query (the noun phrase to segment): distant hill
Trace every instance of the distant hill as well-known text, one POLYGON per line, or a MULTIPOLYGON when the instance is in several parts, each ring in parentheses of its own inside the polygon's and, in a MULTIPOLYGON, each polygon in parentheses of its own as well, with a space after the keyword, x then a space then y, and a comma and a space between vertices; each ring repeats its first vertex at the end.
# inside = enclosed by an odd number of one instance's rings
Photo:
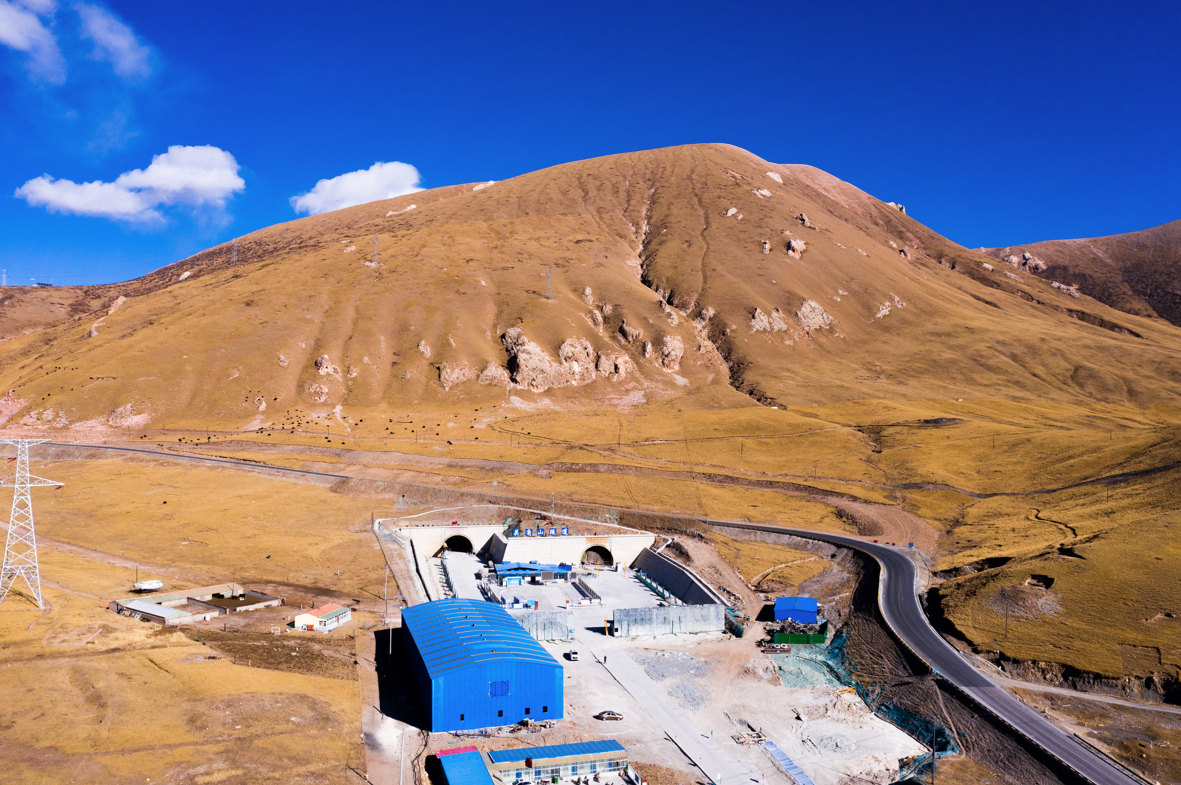
POLYGON ((986 250, 987 254, 1000 260, 1010 256, 1022 261, 1026 253, 1044 262, 1046 268, 1038 273, 1041 277, 1078 287, 1079 291, 1121 311, 1142 316, 1158 316, 1176 325, 1181 325, 1181 220, 1137 232, 1089 239, 1047 241, 986 250))
POLYGON ((672 399, 693 407, 814 404, 857 399, 991 398, 1176 403, 1181 389, 1181 330, 1148 316, 1169 313, 1161 298, 1144 294, 1148 307, 1115 309, 1083 293, 1079 298, 1039 277, 953 243, 887 203, 810 166, 772 164, 733 146, 709 144, 616 155, 557 166, 501 182, 441 188, 276 225, 241 238, 236 266, 225 244, 127 283, 99 287, 7 290, 0 311, 0 389, 14 391, 0 405, 0 420, 48 429, 176 425, 257 428, 295 411, 355 420, 412 406, 467 409, 492 405, 629 408, 672 399))

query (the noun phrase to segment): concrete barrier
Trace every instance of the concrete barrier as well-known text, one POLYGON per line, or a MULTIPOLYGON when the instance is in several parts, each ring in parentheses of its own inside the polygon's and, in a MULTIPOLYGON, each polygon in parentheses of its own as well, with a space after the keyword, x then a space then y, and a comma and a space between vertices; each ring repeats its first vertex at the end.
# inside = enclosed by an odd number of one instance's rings
POLYGON ((538 640, 550 641, 557 640, 565 641, 573 639, 574 626, 573 613, 569 611, 510 611, 510 615, 531 635, 538 640))
POLYGON ((683 633, 720 632, 725 628, 725 606, 718 604, 703 605, 686 605, 671 607, 659 607, 618 609, 613 612, 613 636, 622 637, 683 633))
POLYGON ((666 556, 649 549, 642 550, 631 567, 642 570, 663 587, 671 592, 684 603, 691 605, 727 604, 723 598, 688 568, 666 556))

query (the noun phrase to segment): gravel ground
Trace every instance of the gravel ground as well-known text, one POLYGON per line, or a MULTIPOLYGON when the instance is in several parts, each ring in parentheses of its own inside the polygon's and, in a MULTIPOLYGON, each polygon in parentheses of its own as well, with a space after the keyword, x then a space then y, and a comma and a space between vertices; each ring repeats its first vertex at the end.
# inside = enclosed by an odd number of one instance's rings
POLYGON ((707 676, 711 670, 710 663, 684 652, 642 650, 629 653, 632 657, 645 671, 649 677, 656 681, 677 677, 686 676, 701 678, 707 676))
POLYGON ((704 708, 707 703, 707 698, 696 686, 686 679, 682 678, 667 687, 668 694, 682 707, 692 711, 697 711, 704 708))

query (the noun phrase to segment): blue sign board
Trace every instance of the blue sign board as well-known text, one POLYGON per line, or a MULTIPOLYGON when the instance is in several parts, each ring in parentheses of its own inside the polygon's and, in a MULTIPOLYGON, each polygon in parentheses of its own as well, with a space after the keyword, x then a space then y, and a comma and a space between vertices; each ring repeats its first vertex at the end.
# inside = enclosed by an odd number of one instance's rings
POLYGON ((561 532, 562 535, 569 535, 569 527, 562 527, 561 532))
POLYGON ((551 527, 548 533, 552 536, 557 536, 558 532, 557 528, 553 528, 551 527))
POLYGON ((533 535, 533 529, 531 528, 526 528, 525 531, 525 536, 528 537, 532 537, 533 535))
POLYGON ((542 537, 546 536, 546 531, 544 527, 538 527, 536 531, 537 531, 537 536, 542 537))
POLYGON ((513 537, 517 537, 521 536, 521 530, 518 528, 514 528, 512 531, 512 535, 513 537))

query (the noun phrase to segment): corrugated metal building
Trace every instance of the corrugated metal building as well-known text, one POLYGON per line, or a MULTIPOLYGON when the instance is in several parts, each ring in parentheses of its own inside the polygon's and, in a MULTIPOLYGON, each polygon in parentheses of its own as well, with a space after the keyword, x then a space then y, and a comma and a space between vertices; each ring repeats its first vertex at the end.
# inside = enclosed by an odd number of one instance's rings
POLYGON ((601 740, 596 741, 492 751, 488 753, 491 769, 497 772, 504 783, 530 779, 549 781, 555 777, 563 778, 620 772, 628 766, 626 749, 615 740, 601 740))
POLYGON ((802 624, 816 624, 818 616, 818 601, 812 598, 798 597, 781 597, 776 600, 774 608, 774 616, 776 621, 790 620, 802 624))
POLYGON ((424 713, 425 725, 432 733, 509 725, 526 718, 537 720, 564 718, 562 666, 500 606, 480 600, 448 599, 414 605, 402 611, 403 645, 419 706, 424 713))
POLYGON ((437 752, 437 756, 443 769, 448 785, 495 785, 484 758, 475 746, 471 746, 457 749, 437 752))

